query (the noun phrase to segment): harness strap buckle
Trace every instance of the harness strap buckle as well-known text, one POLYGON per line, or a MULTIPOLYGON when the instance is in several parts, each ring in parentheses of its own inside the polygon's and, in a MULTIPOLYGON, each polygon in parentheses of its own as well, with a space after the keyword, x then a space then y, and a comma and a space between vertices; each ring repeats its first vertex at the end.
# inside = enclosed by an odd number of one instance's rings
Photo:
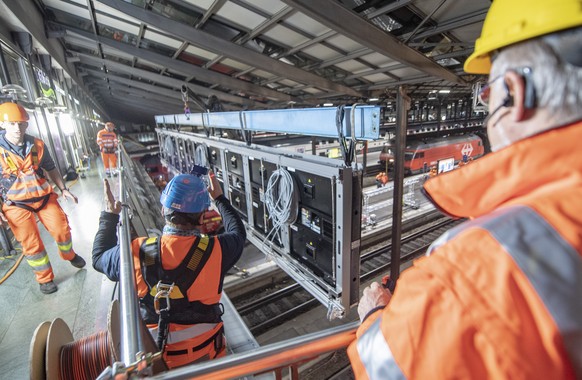
POLYGON ((166 312, 170 310, 170 295, 174 287, 174 283, 170 284, 166 284, 159 281, 156 286, 157 292, 154 298, 154 309, 159 316, 162 312, 166 312), (165 298, 166 307, 160 310, 160 300, 165 298))

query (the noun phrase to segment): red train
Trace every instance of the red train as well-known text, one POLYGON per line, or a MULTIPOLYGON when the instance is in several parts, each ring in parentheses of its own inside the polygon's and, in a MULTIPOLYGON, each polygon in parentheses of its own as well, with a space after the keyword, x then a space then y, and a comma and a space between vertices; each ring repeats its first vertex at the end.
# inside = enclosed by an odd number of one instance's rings
MULTIPOLYGON (((417 141, 407 146, 405 150, 405 158, 404 167, 407 174, 417 174, 429 171, 432 166, 436 166, 439 160, 454 158, 455 164, 463 160, 464 155, 473 159, 481 157, 484 153, 484 147, 481 138, 475 135, 467 135, 463 136, 453 136, 425 141, 417 141)), ((393 150, 392 146, 386 146, 380 155, 380 160, 383 165, 392 166, 394 161, 393 150)))

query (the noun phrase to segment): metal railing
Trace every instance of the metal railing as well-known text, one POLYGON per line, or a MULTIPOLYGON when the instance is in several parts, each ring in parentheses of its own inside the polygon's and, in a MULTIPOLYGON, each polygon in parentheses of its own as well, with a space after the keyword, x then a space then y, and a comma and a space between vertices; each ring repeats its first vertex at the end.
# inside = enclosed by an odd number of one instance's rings
MULTIPOLYGON (((389 223, 392 219, 394 183, 390 182, 385 186, 369 191, 363 192, 362 221, 362 228, 366 229, 370 229, 376 226, 389 223)), ((416 176, 405 179, 403 186, 403 205, 416 209, 420 206, 423 197, 420 195, 419 191, 425 179, 423 176, 416 176)))
POLYGON ((281 370, 285 368, 290 368, 288 379, 299 379, 299 366, 317 358, 321 355, 346 348, 356 337, 356 330, 359 323, 354 322, 344 325, 265 346, 247 353, 231 355, 204 363, 191 365, 154 376, 152 379, 164 380, 175 379, 188 379, 207 380, 234 379, 250 375, 260 375, 274 370, 277 379, 282 379, 281 370))
POLYGON ((123 205, 120 216, 120 223, 118 227, 118 232, 120 248, 120 268, 119 287, 120 309, 121 333, 121 359, 126 366, 129 366, 136 361, 138 352, 144 352, 144 347, 139 326, 139 313, 133 257, 131 249, 130 218, 127 200, 126 186, 125 184, 127 172, 126 171, 131 164, 122 146, 119 155, 119 165, 121 173, 119 180, 119 200, 123 205))

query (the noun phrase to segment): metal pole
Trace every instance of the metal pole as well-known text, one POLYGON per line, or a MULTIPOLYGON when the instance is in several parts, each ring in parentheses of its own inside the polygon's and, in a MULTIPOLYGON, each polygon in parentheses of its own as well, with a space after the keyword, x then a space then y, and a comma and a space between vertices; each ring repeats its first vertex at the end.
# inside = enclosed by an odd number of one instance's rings
POLYGON ((268 345, 245 353, 237 354, 200 363, 192 364, 157 375, 149 379, 157 380, 206 378, 227 379, 241 378, 248 375, 273 371, 311 359, 325 353, 345 348, 354 340, 359 322, 353 322, 348 324, 335 327, 268 345))
POLYGON ((402 223, 403 203, 404 159, 404 152, 406 144, 407 117, 407 113, 410 103, 410 98, 407 97, 404 87, 400 86, 398 91, 397 98, 396 130, 395 143, 395 165, 393 203, 392 240, 390 278, 395 285, 400 273, 400 260, 401 238, 402 223))
MULTIPOLYGON (((60 166, 59 161, 55 155, 57 154, 53 141, 54 138, 51 132, 45 107, 41 107, 41 113, 43 117, 45 124, 46 131, 48 136, 48 141, 45 141, 48 145, 50 149, 52 157, 53 155, 55 165, 59 172, 62 177, 64 172, 66 174, 66 169, 63 173, 63 169, 60 166)), ((40 88, 33 65, 32 56, 28 53, 27 57, 32 73, 33 83, 36 89, 40 88)), ((31 92, 31 100, 33 94, 36 94, 36 92, 31 92)))
POLYGON ((4 85, 8 84, 12 84, 10 75, 8 69, 7 64, 5 60, 4 53, 2 48, 2 44, 0 42, 0 64, 4 78, 5 82, 7 83, 3 83, 1 79, 3 78, 0 78, 0 84, 4 85))
POLYGON ((77 168, 79 166, 78 163, 78 159, 76 155, 76 150, 74 147, 72 139, 72 135, 67 135, 66 138, 71 152, 71 156, 73 168, 77 168))
MULTIPOLYGON (((120 297, 121 343, 121 358, 126 366, 136 361, 136 353, 145 351, 138 320, 139 316, 139 312, 133 262, 133 258, 130 246, 131 242, 128 209, 124 206, 121 212, 121 222, 119 227, 120 253, 120 286, 119 293, 120 297)), ((120 202, 124 205, 126 204, 126 199, 123 176, 123 165, 121 165, 121 174, 119 177, 119 196, 120 202)))

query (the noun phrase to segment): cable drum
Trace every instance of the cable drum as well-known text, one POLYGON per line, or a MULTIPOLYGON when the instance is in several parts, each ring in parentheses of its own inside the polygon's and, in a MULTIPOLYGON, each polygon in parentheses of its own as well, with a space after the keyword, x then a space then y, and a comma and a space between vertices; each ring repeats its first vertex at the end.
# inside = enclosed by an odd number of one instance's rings
POLYGON ((271 220, 273 224, 273 228, 267 237, 267 241, 272 232, 282 243, 281 233, 283 226, 290 225, 296 221, 298 213, 298 193, 295 187, 295 183, 292 176, 287 170, 280 168, 273 172, 268 181, 265 193, 265 203, 271 220))
POLYGON ((119 360, 121 348, 121 335, 118 300, 114 300, 110 305, 107 323, 107 330, 96 333, 74 342, 73 334, 65 321, 60 318, 56 318, 51 322, 46 321, 39 325, 34 334, 30 349, 30 380, 92 380, 97 378, 106 368, 119 360))
POLYGON ((62 346, 60 354, 60 379, 65 380, 95 379, 111 364, 112 356, 110 349, 109 337, 107 335, 107 331, 103 331, 62 346))

